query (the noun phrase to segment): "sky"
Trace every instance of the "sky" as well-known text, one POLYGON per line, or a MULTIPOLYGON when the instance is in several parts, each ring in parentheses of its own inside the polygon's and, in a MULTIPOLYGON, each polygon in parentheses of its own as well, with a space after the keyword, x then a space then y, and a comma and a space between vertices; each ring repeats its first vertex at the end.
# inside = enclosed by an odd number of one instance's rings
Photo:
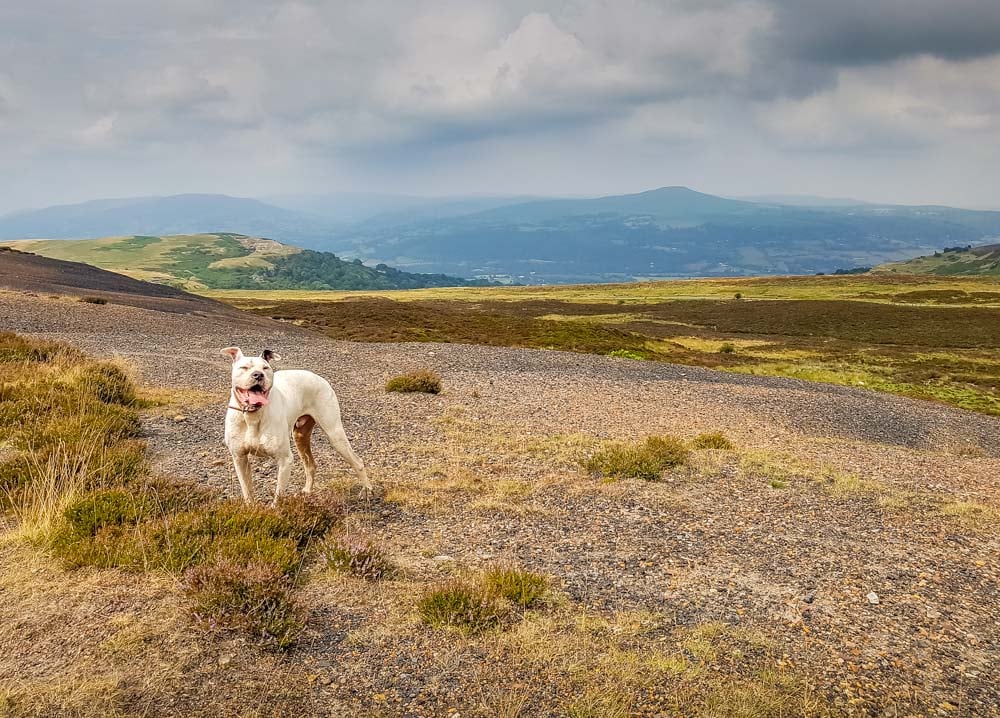
POLYGON ((678 184, 725 196, 812 194, 899 203, 935 203, 1000 209, 1000 3, 996 0, 404 0, 329 1, 231 0, 12 0, 0 3, 0 212, 96 198, 202 192, 249 196, 350 191, 440 195, 490 194, 603 195, 678 184))

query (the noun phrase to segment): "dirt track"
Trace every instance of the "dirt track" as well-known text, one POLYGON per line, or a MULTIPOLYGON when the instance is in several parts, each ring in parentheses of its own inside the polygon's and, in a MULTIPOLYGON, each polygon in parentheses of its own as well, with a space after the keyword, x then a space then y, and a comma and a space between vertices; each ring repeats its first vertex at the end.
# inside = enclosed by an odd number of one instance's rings
MULTIPOLYGON (((223 319, 0 293, 0 328, 69 341, 92 353, 120 356, 137 366, 145 383, 174 390, 186 401, 174 412, 148 416, 152 457, 158 470, 199 479, 235 496, 238 492, 221 439, 229 373, 217 350, 232 343, 254 352, 267 345, 284 356, 281 366, 310 368, 329 378, 340 396, 348 435, 387 494, 363 518, 413 576, 432 581, 443 569, 435 554, 465 568, 508 556, 554 577, 570 601, 598 612, 649 610, 665 615, 671 625, 686 626, 713 620, 752 626, 778 641, 830 700, 846 708, 849 695, 859 713, 997 715, 999 551, 996 528, 968 529, 934 508, 958 500, 996 507, 1000 498, 1000 420, 903 398, 799 381, 719 373, 695 368, 552 352, 424 344, 348 344, 254 318, 223 319), (579 473, 564 447, 590 439, 629 439, 660 432, 686 437, 715 429, 727 433, 750 460, 723 459, 714 467, 661 484, 628 482, 605 486, 579 473), (442 374, 446 391, 437 397, 386 394, 381 387, 394 374, 424 366, 442 374), (878 485, 878 491, 831 491, 829 469, 878 485), (488 484, 503 480, 528 487, 515 499, 497 497, 488 484), (872 590, 881 598, 876 605, 865 599, 872 590), (909 501, 903 509, 883 498, 909 501)), ((340 640, 316 626, 310 652, 351 680, 318 688, 318 699, 361 707, 372 693, 397 695, 400 715, 430 682, 441 685, 441 706, 474 696, 459 664, 435 667, 434 679, 414 668, 402 680, 385 662, 411 648, 400 635, 367 642, 357 668, 345 661, 340 640)), ((320 479, 349 480, 347 468, 319 441, 320 479)), ((266 497, 274 476, 258 470, 258 493, 266 497)), ((331 610, 318 596, 317 611, 331 610)), ((298 468, 291 486, 302 485, 298 468)))

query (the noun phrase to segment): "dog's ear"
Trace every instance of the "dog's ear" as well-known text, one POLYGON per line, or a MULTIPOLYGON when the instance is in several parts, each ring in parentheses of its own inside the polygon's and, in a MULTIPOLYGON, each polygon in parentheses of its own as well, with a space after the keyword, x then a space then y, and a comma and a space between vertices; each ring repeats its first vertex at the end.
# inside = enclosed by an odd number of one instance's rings
POLYGON ((234 363, 240 360, 244 355, 239 347, 229 347, 221 350, 221 355, 228 357, 234 363))
POLYGON ((269 349, 264 349, 261 354, 261 358, 269 362, 273 361, 276 362, 281 361, 281 356, 275 352, 269 349))

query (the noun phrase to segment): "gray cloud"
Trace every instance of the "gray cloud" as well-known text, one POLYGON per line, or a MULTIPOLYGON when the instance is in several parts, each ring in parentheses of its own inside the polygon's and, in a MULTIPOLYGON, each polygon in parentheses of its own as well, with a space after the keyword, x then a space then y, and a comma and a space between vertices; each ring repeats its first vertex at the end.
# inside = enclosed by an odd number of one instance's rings
POLYGON ((358 188, 392 191, 601 192, 680 182, 727 193, 797 190, 851 195, 853 186, 880 189, 867 178, 898 176, 891 199, 926 199, 941 186, 955 202, 982 203, 990 193, 980 185, 999 171, 986 167, 1000 134, 1000 3, 983 0, 847 0, 835 3, 810 0, 439 0, 348 2, 245 0, 182 0, 171 2, 43 0, 0 4, 0 155, 18 181, 0 189, 0 210, 103 194, 209 191, 241 193, 358 188), (985 168, 968 179, 936 177, 919 185, 915 167, 962 166, 958 158, 985 168))
POLYGON ((966 60, 1000 53, 1000 4, 994 0, 840 0, 777 0, 777 45, 796 58, 832 65, 880 63, 924 54, 952 60, 966 60))

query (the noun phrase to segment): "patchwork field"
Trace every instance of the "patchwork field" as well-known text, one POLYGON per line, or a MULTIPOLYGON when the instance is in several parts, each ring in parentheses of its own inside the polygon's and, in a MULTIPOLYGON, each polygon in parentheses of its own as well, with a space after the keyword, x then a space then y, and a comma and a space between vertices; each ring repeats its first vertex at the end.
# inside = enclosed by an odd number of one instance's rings
POLYGON ((850 276, 701 280, 612 285, 441 289, 405 292, 214 292, 209 295, 258 314, 311 327, 339 340, 390 342, 428 341, 558 349, 708 367, 736 372, 797 378, 891 392, 1000 416, 1000 282, 992 280, 900 276, 862 275, 850 276))

